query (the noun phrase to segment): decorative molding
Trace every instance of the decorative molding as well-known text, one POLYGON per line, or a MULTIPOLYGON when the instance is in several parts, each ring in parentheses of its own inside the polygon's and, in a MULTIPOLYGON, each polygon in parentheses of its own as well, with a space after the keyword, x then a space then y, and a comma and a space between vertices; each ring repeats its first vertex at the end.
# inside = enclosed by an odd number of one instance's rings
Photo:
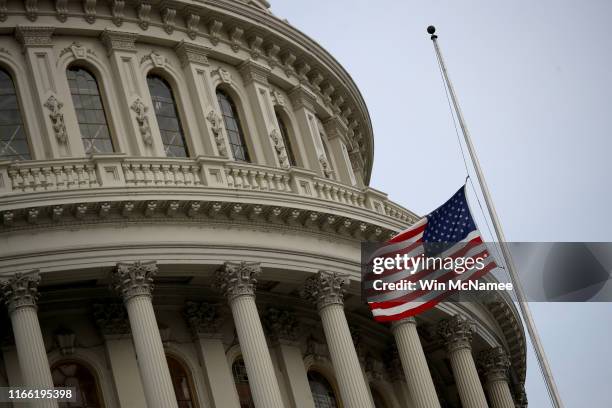
POLYGON ((85 15, 85 20, 90 24, 91 24, 95 23, 96 19, 96 0, 83 0, 83 8, 85 15))
POLYGON ((187 32, 188 36, 194 41, 197 37, 199 33, 199 28, 198 30, 200 19, 200 15, 194 12, 190 12, 187 16, 186 22, 187 32))
POLYGON ((50 110, 49 118, 51 119, 53 129, 58 143, 63 144, 67 143, 67 133, 63 113, 59 112, 63 106, 63 103, 58 100, 54 95, 51 95, 44 104, 44 108, 45 107, 50 110))
POLYGON ((176 10, 177 9, 166 7, 161 10, 161 16, 164 29, 166 33, 170 35, 174 32, 176 26, 175 21, 176 14, 176 10))
POLYGON ((209 66, 208 56, 210 48, 194 43, 187 42, 181 41, 174 48, 177 55, 183 67, 190 63, 200 64, 205 66, 209 66))
POLYGON ((135 43, 138 37, 138 34, 117 31, 106 29, 101 33, 100 38, 102 42, 105 46, 109 55, 110 55, 112 51, 126 51, 136 53, 137 51, 135 45, 135 43))
POLYGON ((59 55, 61 57, 68 53, 72 53, 74 58, 78 60, 87 58, 87 54, 95 55, 95 52, 89 48, 85 48, 80 42, 75 41, 69 46, 63 49, 62 50, 59 55))
POLYGON ((250 51, 251 58, 255 59, 255 60, 259 58, 263 53, 262 45, 263 43, 263 37, 260 35, 256 35, 256 34, 249 37, 249 41, 248 42, 251 52, 250 51))
POLYGON ((210 128, 212 133, 220 156, 224 157, 228 157, 228 153, 225 139, 223 133, 224 124, 223 123, 223 119, 219 113, 214 109, 211 108, 207 114, 206 118, 210 124, 210 128))
POLYGON ((68 0, 56 0, 55 3, 56 16, 59 21, 63 22, 67 21, 68 15, 68 0))
POLYGON ((147 113, 149 108, 142 102, 140 98, 136 98, 130 107, 136 114, 135 118, 145 145, 150 146, 153 144, 153 141, 147 113))
POLYGON ((236 26, 231 29, 229 33, 229 37, 231 45, 231 47, 234 52, 238 52, 240 50, 241 44, 241 39, 244 33, 243 29, 237 26, 236 26))
POLYGON ((209 24, 208 25, 209 34, 209 38, 211 42, 214 46, 218 45, 218 44, 220 40, 220 35, 223 24, 221 21, 215 20, 211 20, 209 24))
POLYGON ((125 302, 137 296, 144 296, 151 297, 153 289, 153 278, 157 273, 157 265, 155 261, 143 262, 139 261, 134 263, 118 263, 112 277, 112 286, 115 291, 120 294, 125 302))
POLYGON ((302 85, 298 85, 291 90, 288 95, 291 102, 293 108, 296 109, 305 108, 313 112, 316 101, 317 97, 311 90, 306 87, 302 85))
POLYGON ((38 8, 38 1, 36 0, 24 0, 23 2, 27 19, 33 22, 37 20, 39 11, 38 8))
POLYGON ((318 159, 321 166, 322 171, 326 179, 331 179, 333 174, 333 171, 330 164, 328 160, 324 154, 321 154, 318 159))
POLYGON ((285 105, 285 99, 282 93, 277 90, 273 89, 271 90, 270 91, 270 95, 272 99, 274 105, 284 107, 285 105))
POLYGON ((232 262, 226 262, 221 269, 216 272, 214 286, 220 290, 230 303, 235 299, 241 296, 255 296, 255 290, 257 282, 257 277, 261 271, 260 264, 253 262, 243 262, 238 263, 232 262))
POLYGON ((26 274, 16 273, 0 283, 0 290, 1 294, 10 314, 16 310, 23 307, 32 307, 36 308, 36 303, 39 297, 38 286, 41 280, 38 270, 34 270, 26 274))
POLYGON ((216 69, 211 71, 211 76, 218 75, 222 83, 232 84, 232 77, 231 73, 227 70, 221 67, 219 67, 216 69))
POLYGON ((278 129, 274 128, 270 133, 270 137, 272 140, 275 151, 281 167, 287 170, 290 166, 289 160, 284 142, 278 129))
POLYGON ((168 59, 162 55, 157 51, 153 50, 151 50, 151 52, 142 56, 140 63, 141 65, 145 62, 150 60, 154 67, 161 68, 165 67, 166 65, 170 65, 170 63, 168 59))
POLYGON ((471 349, 471 344, 474 328, 474 322, 461 315, 457 315, 443 320, 438 323, 438 333, 444 341, 449 353, 462 349, 471 349))
POLYGON ((280 46, 276 45, 278 44, 271 44, 266 48, 266 52, 268 57, 268 63, 270 66, 272 68, 281 64, 281 62, 279 58, 280 46))
POLYGON ((109 303, 105 304, 93 304, 93 317, 96 324, 102 335, 106 337, 111 336, 125 336, 131 334, 130 326, 126 310, 123 304, 119 303, 109 303))
POLYGON ((52 36, 55 30, 54 27, 23 26, 17 25, 15 32, 16 39, 22 46, 23 50, 29 47, 53 47, 52 36))
POLYGON ((344 302, 344 294, 345 290, 344 286, 348 283, 348 275, 341 274, 336 272, 330 272, 321 270, 316 274, 306 279, 302 292, 302 296, 316 305, 319 310, 332 305, 339 305, 343 306, 344 302))
POLYGON ((223 321, 220 311, 220 305, 203 302, 198 302, 188 301, 185 305, 184 314, 185 318, 188 323, 194 337, 209 336, 218 334, 220 326, 223 321))
POLYGON ((150 16, 151 8, 152 8, 151 4, 141 2, 137 9, 137 14, 139 25, 142 30, 147 30, 150 24, 151 17, 150 16))
POLYGON ((125 0, 112 0, 111 9, 112 20, 114 24, 118 27, 122 25, 124 17, 125 0))

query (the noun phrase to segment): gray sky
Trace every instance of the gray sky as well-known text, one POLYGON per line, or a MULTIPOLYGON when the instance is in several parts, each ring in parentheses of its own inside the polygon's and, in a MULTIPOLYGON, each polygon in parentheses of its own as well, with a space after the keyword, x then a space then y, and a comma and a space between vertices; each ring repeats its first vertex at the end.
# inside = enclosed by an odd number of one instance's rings
MULTIPOLYGON (((424 28, 429 24, 437 25, 440 43, 508 239, 514 241, 612 241, 612 189, 609 182, 612 171, 612 2, 608 1, 442 1, 414 2, 402 1, 328 0, 292 1, 272 0, 272 11, 315 39, 335 56, 356 81, 369 108, 375 135, 375 161, 371 186, 388 193, 393 200, 423 215, 444 202, 463 182, 465 173, 433 49, 424 28)), ((532 303, 531 306, 566 407, 606 408, 612 406, 610 383, 612 376, 612 307, 606 303, 590 304, 532 303)), ((530 407, 550 407, 537 365, 531 352, 528 361, 527 390, 530 407)))

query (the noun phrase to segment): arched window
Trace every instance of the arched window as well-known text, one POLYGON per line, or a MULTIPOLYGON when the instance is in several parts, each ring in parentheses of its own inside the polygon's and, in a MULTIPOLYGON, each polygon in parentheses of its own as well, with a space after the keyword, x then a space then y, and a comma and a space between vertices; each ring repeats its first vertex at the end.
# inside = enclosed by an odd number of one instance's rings
POLYGON ((193 383, 192 379, 184 365, 177 359, 171 356, 166 356, 167 361, 174 389, 178 404, 178 408, 196 408, 197 406, 193 390, 193 383))
POLYGON ((375 408, 387 408, 387 405, 381 393, 375 387, 371 385, 370 387, 375 408))
POLYGON ((76 402, 59 402, 59 408, 101 408, 104 406, 102 402, 96 378, 92 371, 84 365, 74 361, 60 361, 52 366, 52 378, 55 387, 70 387, 76 389, 76 402))
POLYGON ((14 84, 10 75, 0 68, 0 160, 27 160, 31 159, 30 153, 24 129, 14 84))
POLYGON ((172 90, 169 84, 162 78, 156 75, 147 75, 147 81, 158 125, 160 131, 165 152, 167 157, 187 157, 188 153, 184 135, 172 90))
POLYGON ((316 371, 309 371, 307 375, 311 391, 316 408, 338 408, 339 405, 333 389, 330 383, 323 375, 316 371))
POLYGON ((287 154, 289 161, 290 166, 295 166, 296 164, 295 156, 293 150, 286 125, 281 116, 277 111, 276 113, 276 117, 280 130, 283 141, 287 154))
POLYGON ((242 408, 253 408, 255 407, 250 389, 248 377, 245 364, 243 358, 239 356, 232 365, 232 371, 235 383, 239 398, 240 406, 242 408))
POLYGON ((224 120, 225 128, 227 132, 230 146, 235 160, 240 161, 249 162, 250 160, 248 151, 240 121, 237 109, 233 101, 228 94, 221 90, 217 89, 216 93, 218 101, 224 120))
POLYGON ((66 73, 71 94, 76 113, 84 149, 86 154, 97 153, 106 153, 113 152, 114 150, 97 81, 93 75, 88 71, 79 67, 69 67, 66 73))

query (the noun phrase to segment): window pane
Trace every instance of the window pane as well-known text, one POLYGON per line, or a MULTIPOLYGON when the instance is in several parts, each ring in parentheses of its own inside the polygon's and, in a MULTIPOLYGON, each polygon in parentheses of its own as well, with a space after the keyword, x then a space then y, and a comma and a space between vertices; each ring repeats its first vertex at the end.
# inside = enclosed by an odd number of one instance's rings
POLYGON ((0 70, 0 160, 27 160, 31 159, 30 153, 25 133, 23 129, 23 125, 18 103, 16 92, 12 79, 5 71, 0 70))
POLYGON ((187 157, 188 153, 182 128, 175 101, 170 87, 168 83, 160 77, 153 75, 148 75, 147 80, 159 129, 161 134, 165 152, 167 157, 187 157))
POLYGON ((52 369, 52 378, 55 387, 72 387, 76 389, 76 402, 58 402, 59 408, 103 408, 101 401, 96 379, 92 372, 85 366, 76 362, 68 361, 55 364, 52 369))
POLYGON ((276 117, 281 133, 283 141, 287 154, 289 161, 290 166, 295 166, 296 162, 292 147, 287 129, 284 122, 277 113, 276 117))
POLYGON ((255 408, 250 389, 248 377, 245 364, 243 358, 239 358, 232 364, 232 370, 235 383, 239 398, 240 406, 242 408, 255 408))
POLYGON ((220 90, 217 90, 217 96, 219 104, 224 120, 225 126, 228 136, 230 146, 235 160, 240 161, 249 162, 250 160, 243 132, 235 105, 229 96, 224 92, 220 90))
POLYGON ((195 408, 196 405, 192 388, 192 380, 183 364, 176 359, 170 356, 166 356, 166 357, 175 394, 179 408, 195 408))
POLYGON ((337 408, 338 406, 336 398, 333 389, 327 379, 319 373, 314 371, 309 371, 307 376, 308 376, 309 383, 314 402, 316 408, 337 408))
POLYGON ((86 154, 97 153, 108 153, 114 151, 111 138, 96 79, 87 70, 76 67, 72 67, 67 70, 67 76, 69 85, 83 143, 86 154))

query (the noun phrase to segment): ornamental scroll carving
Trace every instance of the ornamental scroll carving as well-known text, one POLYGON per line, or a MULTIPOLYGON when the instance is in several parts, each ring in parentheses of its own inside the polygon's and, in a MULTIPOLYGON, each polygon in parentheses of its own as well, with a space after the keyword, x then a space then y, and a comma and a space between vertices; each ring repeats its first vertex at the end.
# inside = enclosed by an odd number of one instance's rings
POLYGON ((273 129, 270 134, 270 138, 272 139, 276 154, 280 163, 281 167, 286 169, 290 167, 288 157, 284 143, 282 137, 277 129, 273 129))
POLYGON ((112 287, 122 296, 125 302, 136 296, 151 296, 153 288, 153 278, 157 272, 157 264, 153 261, 148 262, 122 263, 117 264, 113 277, 112 287))
POLYGON ((219 305, 202 302, 198 302, 188 301, 185 305, 184 315, 191 329, 194 336, 209 335, 219 333, 219 328, 222 322, 222 318, 219 305))
POLYGON ((0 289, 2 294, 2 297, 10 313, 21 307, 36 307, 36 302, 38 298, 38 286, 40 282, 40 276, 37 270, 27 274, 16 273, 7 280, 2 282, 0 289))
POLYGON ((215 281, 215 286, 227 297, 229 302, 241 296, 254 296, 257 282, 257 277, 261 270, 259 263, 245 262, 236 263, 232 262, 226 262, 220 270, 216 272, 215 281))
POLYGON ((265 330, 274 340, 279 341, 294 342, 298 340, 299 330, 299 323, 294 313, 288 310, 272 307, 268 307, 264 313, 262 319, 262 323, 265 330))
POLYGON ((67 142, 67 133, 63 114, 60 109, 63 107, 63 103, 58 100, 53 94, 47 100, 44 105, 50 112, 49 116, 51 120, 53 129, 58 142, 63 144, 67 142))
POLYGON ((463 316, 456 315, 452 317, 441 321, 438 326, 438 333, 443 339, 449 352, 452 352, 464 348, 471 349, 471 344, 474 328, 474 323, 463 316))
POLYGON ((484 374, 487 380, 491 382, 498 381, 507 381, 508 370, 510 366, 510 362, 507 354, 502 347, 494 347, 494 348, 481 352, 477 358, 479 367, 484 374))
POLYGON ((131 106, 131 108, 136 114, 135 118, 139 128, 142 137, 145 144, 149 146, 152 145, 152 138, 147 111, 148 113, 148 108, 138 97, 131 106))
POLYGON ((223 126, 223 119, 219 113, 213 109, 211 109, 206 117, 211 125, 210 127, 220 156, 227 157, 227 149, 224 137, 222 132, 223 126))
POLYGON ((302 297, 316 304, 319 310, 331 305, 337 304, 342 306, 344 301, 343 297, 345 291, 344 287, 347 281, 347 276, 336 272, 319 271, 316 275, 309 277, 305 282, 302 292, 302 297))

